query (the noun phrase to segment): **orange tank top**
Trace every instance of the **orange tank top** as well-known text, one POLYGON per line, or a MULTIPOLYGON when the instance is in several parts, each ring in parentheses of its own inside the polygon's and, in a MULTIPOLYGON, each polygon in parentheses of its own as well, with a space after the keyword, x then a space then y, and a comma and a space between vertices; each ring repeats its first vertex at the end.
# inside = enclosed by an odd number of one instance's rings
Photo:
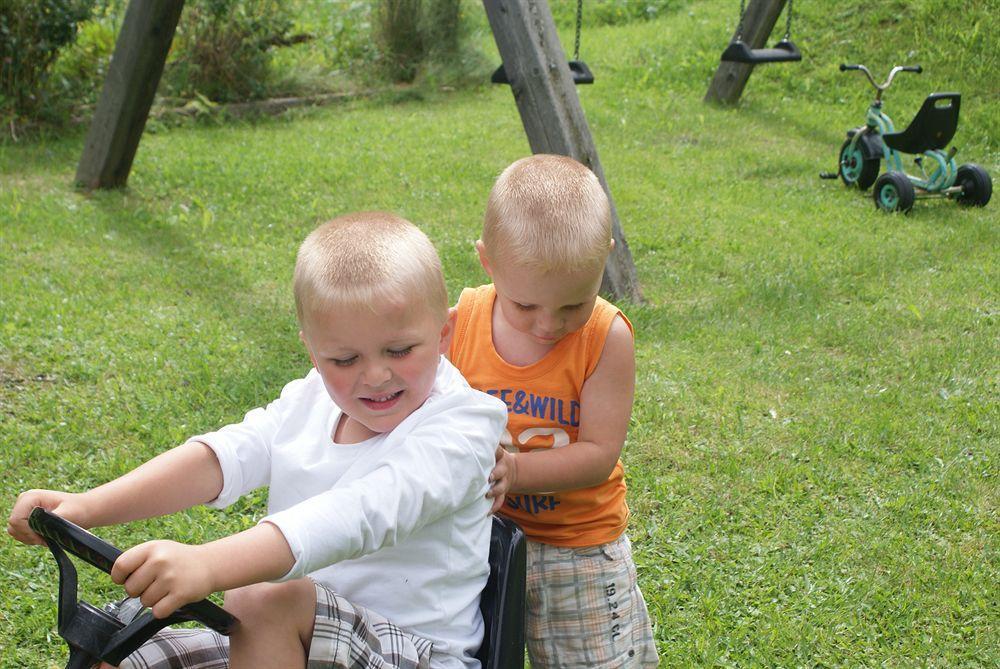
MULTIPOLYGON (((508 406, 508 421, 502 444, 509 450, 525 451, 562 447, 577 441, 581 414, 581 389, 599 362, 607 335, 616 316, 621 316, 631 331, 632 325, 615 306, 599 297, 592 316, 583 327, 560 340, 542 359, 528 366, 514 366, 503 360, 493 346, 492 317, 496 291, 491 284, 473 289, 465 289, 459 299, 457 320, 449 354, 450 359, 474 388, 499 398, 508 406)), ((599 545, 617 539, 626 529, 629 513, 626 503, 623 467, 619 459, 606 482, 588 488, 544 494, 508 494, 501 513, 517 521, 530 539, 549 544, 571 547, 599 545)))

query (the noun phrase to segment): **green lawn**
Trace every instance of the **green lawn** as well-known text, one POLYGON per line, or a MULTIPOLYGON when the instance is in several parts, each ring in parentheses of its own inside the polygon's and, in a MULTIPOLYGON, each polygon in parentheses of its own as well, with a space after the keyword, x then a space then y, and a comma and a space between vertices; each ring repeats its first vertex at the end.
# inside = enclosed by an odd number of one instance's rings
MULTIPOLYGON (((626 453, 633 545, 664 666, 995 667, 1000 663, 1000 327, 1000 199, 979 210, 920 200, 910 216, 883 216, 865 195, 816 176, 833 168, 845 128, 860 123, 869 94, 860 77, 837 72, 837 62, 861 59, 884 73, 893 62, 921 62, 925 75, 899 79, 886 96, 887 111, 903 126, 931 90, 956 89, 964 94, 958 160, 978 162, 1000 178, 1000 2, 980 2, 956 19, 957 2, 887 3, 904 18, 894 23, 887 7, 872 11, 878 27, 868 27, 852 0, 833 13, 818 3, 802 3, 795 39, 807 54, 802 64, 762 67, 752 76, 739 109, 721 110, 700 102, 733 25, 737 2, 696 2, 653 22, 586 30, 583 55, 599 80, 579 92, 637 265, 646 304, 625 306, 637 330, 638 389, 626 453), (932 21, 931 5, 947 5, 947 17, 932 21)), ((297 336, 289 284, 296 246, 315 223, 342 212, 371 208, 393 209, 422 226, 441 250, 451 294, 484 280, 472 247, 494 175, 529 149, 509 89, 484 86, 474 90, 380 98, 254 122, 192 123, 145 134, 127 191, 81 195, 70 186, 83 135, 0 146, 0 505, 6 514, 18 491, 34 486, 78 490, 105 481, 193 434, 239 418, 309 367, 297 336)), ((55 633, 55 566, 47 551, 0 541, 0 666, 62 667, 66 651, 55 633)), ((249 525, 264 506, 261 494, 221 513, 209 510, 98 532, 122 547, 156 537, 200 542, 249 525)), ((89 572, 82 584, 91 602, 111 598, 116 591, 89 572)))

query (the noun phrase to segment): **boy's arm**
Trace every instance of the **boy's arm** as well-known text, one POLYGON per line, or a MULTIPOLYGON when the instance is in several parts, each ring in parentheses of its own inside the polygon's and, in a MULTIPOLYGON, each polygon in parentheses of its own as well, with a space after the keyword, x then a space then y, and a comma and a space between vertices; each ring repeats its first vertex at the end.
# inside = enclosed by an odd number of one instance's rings
POLYGON ((506 464, 510 480, 509 491, 516 493, 531 493, 552 492, 590 487, 607 480, 619 458, 625 440, 634 397, 635 375, 634 343, 631 331, 622 319, 616 317, 611 326, 598 364, 581 390, 581 420, 578 441, 561 448, 543 449, 522 453, 507 453, 502 459, 506 464))
POLYGON ((144 543, 125 551, 114 564, 111 575, 113 581, 124 586, 130 596, 139 597, 143 605, 150 608, 156 617, 163 618, 185 604, 203 599, 213 592, 229 590, 259 582, 275 580, 286 574, 295 563, 295 558, 281 531, 272 523, 264 522, 243 532, 201 545, 189 545, 161 540, 144 543))
POLYGON ((7 531, 14 538, 27 544, 40 544, 44 542, 28 526, 27 520, 34 506, 40 506, 85 528, 115 524, 172 513, 214 499, 222 489, 222 471, 213 451, 201 442, 188 442, 157 456, 117 479, 86 492, 77 494, 43 490, 31 490, 20 494, 10 514, 7 531))

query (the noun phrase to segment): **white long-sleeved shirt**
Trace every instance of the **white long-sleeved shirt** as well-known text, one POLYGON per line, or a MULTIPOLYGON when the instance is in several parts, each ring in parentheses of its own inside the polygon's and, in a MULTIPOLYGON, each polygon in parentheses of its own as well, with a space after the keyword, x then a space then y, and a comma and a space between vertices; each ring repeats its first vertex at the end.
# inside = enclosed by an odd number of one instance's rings
POLYGON ((207 444, 216 454, 223 472, 223 490, 211 505, 222 509, 256 487, 269 486, 268 514, 261 522, 272 522, 283 533, 297 561, 282 581, 308 575, 351 601, 381 614, 399 627, 434 642, 433 666, 473 669, 479 665, 471 656, 481 643, 483 631, 478 599, 487 579, 490 528, 487 478, 495 463, 494 453, 506 420, 506 407, 498 400, 472 389, 450 363, 442 357, 429 399, 392 431, 355 444, 337 444, 331 439, 342 413, 327 393, 316 370, 284 387, 279 399, 246 414, 244 421, 192 439, 207 444))

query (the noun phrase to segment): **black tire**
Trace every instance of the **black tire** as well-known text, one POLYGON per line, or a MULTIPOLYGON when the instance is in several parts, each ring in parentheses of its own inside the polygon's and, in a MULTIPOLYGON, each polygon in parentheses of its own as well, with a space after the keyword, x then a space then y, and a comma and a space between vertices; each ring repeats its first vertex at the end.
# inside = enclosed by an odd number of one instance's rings
POLYGON ((899 211, 905 214, 911 210, 915 201, 915 191, 913 185, 905 174, 900 172, 887 172, 876 179, 873 195, 876 207, 888 213, 899 211))
POLYGON ((851 150, 851 140, 847 139, 840 148, 838 173, 844 184, 849 187, 855 186, 863 191, 868 189, 875 181, 878 175, 880 163, 878 158, 866 158, 860 143, 856 144, 853 150, 851 150))
POLYGON ((962 192, 954 197, 960 205, 984 207, 990 200, 992 193, 992 183, 989 174, 979 165, 970 163, 959 166, 956 176, 955 185, 962 187, 962 192))

